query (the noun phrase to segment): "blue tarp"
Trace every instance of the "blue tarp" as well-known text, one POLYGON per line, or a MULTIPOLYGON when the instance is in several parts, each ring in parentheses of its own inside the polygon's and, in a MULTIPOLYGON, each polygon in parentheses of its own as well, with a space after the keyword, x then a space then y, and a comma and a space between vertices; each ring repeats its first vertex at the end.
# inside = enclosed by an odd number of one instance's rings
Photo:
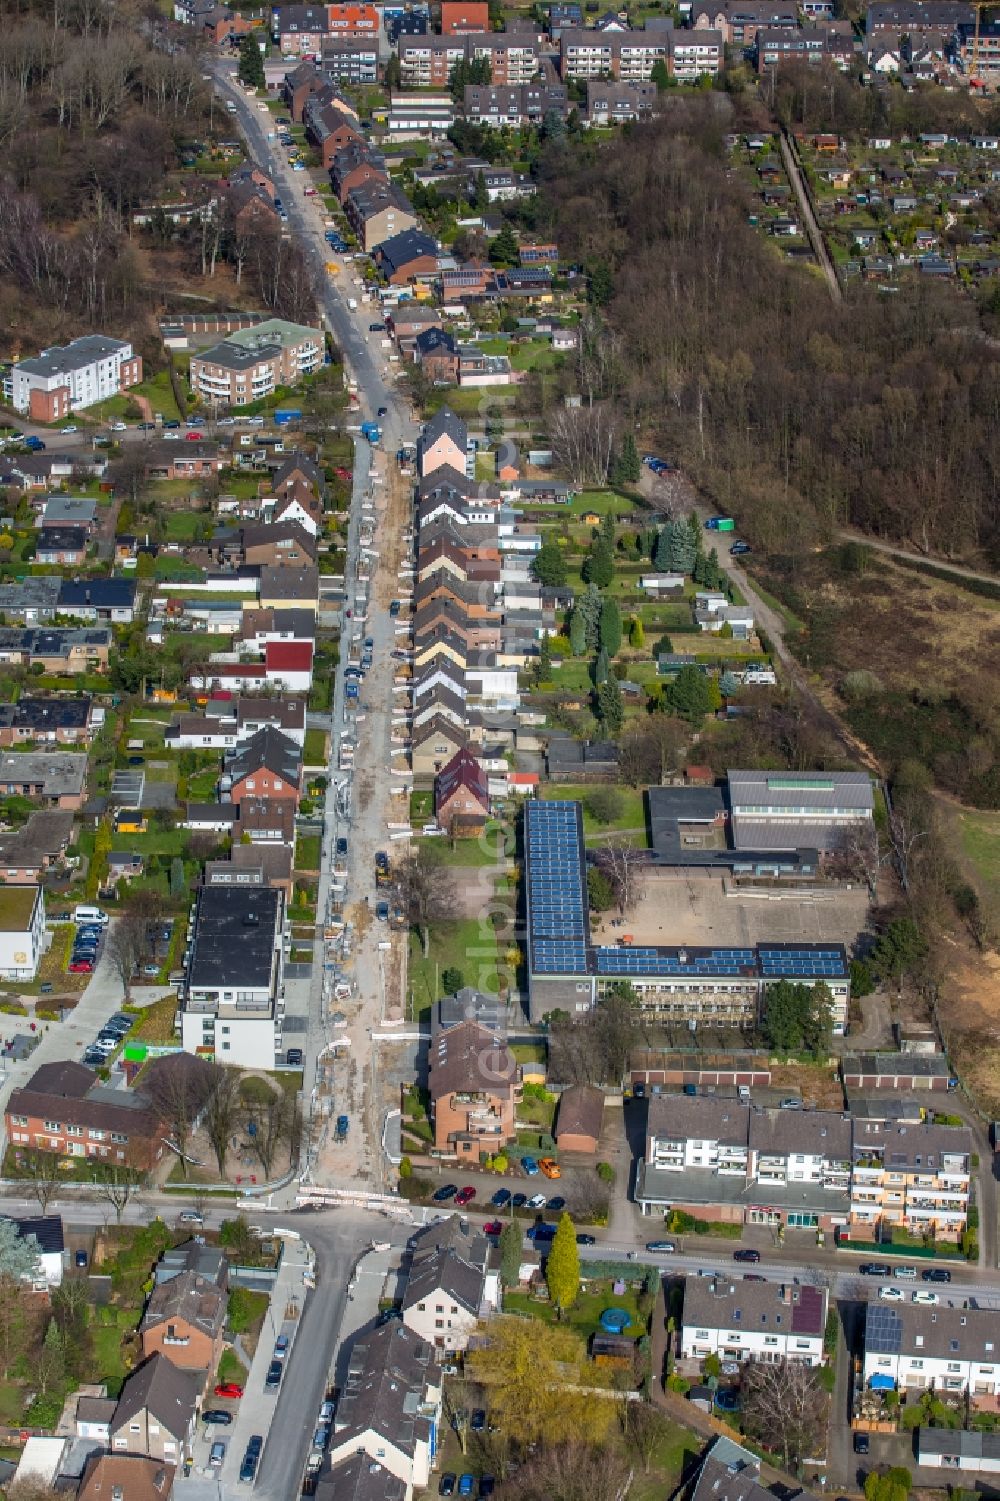
POLYGON ((869 1384, 871 1389, 876 1390, 895 1390, 896 1386, 896 1380, 892 1376, 876 1373, 871 1378, 869 1384))

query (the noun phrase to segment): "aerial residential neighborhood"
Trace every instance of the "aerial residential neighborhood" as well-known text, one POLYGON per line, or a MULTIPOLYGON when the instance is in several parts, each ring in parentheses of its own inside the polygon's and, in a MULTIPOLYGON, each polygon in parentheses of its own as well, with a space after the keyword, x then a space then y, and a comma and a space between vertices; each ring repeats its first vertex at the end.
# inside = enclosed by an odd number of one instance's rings
POLYGON ((1000 315, 1000 20, 967 0, 685 0, 604 10, 591 0, 216 5, 43 9, 25 0, 0 43, 6 169, 0 177, 0 1068, 4 1163, 0 1223, 0 1486, 12 1501, 289 1501, 666 1501, 898 1501, 991 1492, 1000 1463, 999 743, 995 651, 1000 525, 996 473, 1000 315))

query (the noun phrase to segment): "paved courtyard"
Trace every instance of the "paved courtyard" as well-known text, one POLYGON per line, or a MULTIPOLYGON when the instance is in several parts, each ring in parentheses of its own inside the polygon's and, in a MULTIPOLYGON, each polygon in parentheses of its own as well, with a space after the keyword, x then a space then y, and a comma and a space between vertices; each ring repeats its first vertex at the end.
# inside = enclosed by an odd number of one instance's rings
POLYGON ((869 903, 864 889, 798 887, 769 890, 740 888, 718 876, 654 870, 646 873, 641 899, 621 923, 614 913, 605 914, 603 924, 594 920, 592 931, 596 942, 615 943, 626 933, 638 944, 710 946, 751 946, 760 942, 840 942, 850 946, 864 927, 869 903))

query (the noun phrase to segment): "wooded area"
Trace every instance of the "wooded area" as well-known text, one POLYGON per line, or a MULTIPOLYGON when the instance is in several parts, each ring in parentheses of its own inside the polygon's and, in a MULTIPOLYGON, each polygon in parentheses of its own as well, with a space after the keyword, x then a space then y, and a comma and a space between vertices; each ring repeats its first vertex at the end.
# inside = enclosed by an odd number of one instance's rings
POLYGON ((834 307, 819 276, 786 263, 748 223, 752 196, 726 168, 722 136, 741 123, 716 95, 673 99, 662 116, 610 143, 550 143, 542 158, 543 196, 563 256, 599 273, 591 283, 607 306, 600 358, 589 345, 577 389, 615 403, 623 420, 641 421, 700 488, 736 517, 743 533, 770 553, 802 554, 845 524, 949 556, 981 548, 1000 552, 1000 502, 996 482, 996 436, 1000 404, 1000 349, 984 338, 973 302, 954 289, 913 280, 890 298, 870 285, 853 283, 842 308, 834 307))

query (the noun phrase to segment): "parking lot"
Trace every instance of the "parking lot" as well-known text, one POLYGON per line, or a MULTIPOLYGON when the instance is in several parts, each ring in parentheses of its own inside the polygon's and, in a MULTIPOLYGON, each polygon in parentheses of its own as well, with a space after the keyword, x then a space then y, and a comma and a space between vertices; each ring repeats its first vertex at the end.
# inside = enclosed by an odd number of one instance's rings
POLYGON ((592 931, 596 942, 615 943, 627 932, 635 944, 748 947, 763 942, 840 942, 850 947, 865 926, 868 909, 867 892, 862 888, 851 890, 841 887, 744 889, 716 876, 654 869, 646 873, 640 899, 621 924, 614 913, 606 914, 602 921, 593 920, 592 931))

